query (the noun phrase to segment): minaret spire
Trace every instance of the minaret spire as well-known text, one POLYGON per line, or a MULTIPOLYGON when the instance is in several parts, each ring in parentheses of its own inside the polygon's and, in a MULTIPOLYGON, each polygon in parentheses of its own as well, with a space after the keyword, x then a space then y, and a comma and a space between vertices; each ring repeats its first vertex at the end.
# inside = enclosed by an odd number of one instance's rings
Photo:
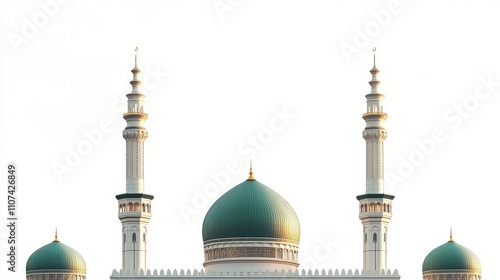
POLYGON ((137 55, 138 49, 138 47, 135 47, 134 51, 135 49, 135 67, 133 68, 138 68, 137 65, 137 61, 138 53, 137 55))
POLYGON ((58 242, 59 241, 58 238, 58 230, 56 225, 55 231, 55 235, 54 242, 58 242))
POLYGON ((450 227, 450 240, 448 241, 453 241, 453 233, 451 225, 450 227))
POLYGON ((123 132, 123 137, 126 141, 126 193, 117 195, 119 219, 122 223, 122 269, 125 271, 140 273, 141 270, 146 271, 146 244, 147 226, 151 217, 151 202, 154 197, 144 193, 144 143, 148 136, 148 132, 144 126, 144 123, 148 116, 144 111, 144 100, 145 96, 140 90, 141 82, 139 76, 141 72, 138 66, 138 47, 135 48, 135 60, 134 67, 131 71, 133 74, 133 79, 129 82, 132 86, 132 91, 127 94, 127 112, 122 115, 127 124, 123 132))
POLYGON ((373 50, 373 65, 374 63, 373 68, 376 68, 376 47, 374 47, 373 50))
POLYGON ((367 112, 363 114, 363 118, 366 122, 366 127, 363 132, 363 136, 366 141, 366 189, 367 193, 384 193, 383 178, 384 180, 384 164, 383 141, 387 138, 387 133, 383 125, 383 123, 387 117, 387 114, 383 112, 383 103, 384 95, 380 93, 378 87, 380 83, 378 79, 378 75, 380 71, 376 68, 375 61, 375 52, 376 48, 374 48, 374 63, 373 67, 370 71, 372 78, 369 83, 371 87, 371 92, 366 95, 367 101, 367 112))
POLYGON ((134 67, 131 71, 133 74, 133 79, 129 82, 132 86, 132 92, 127 95, 128 111, 123 116, 127 122, 127 126, 123 132, 123 137, 125 138, 127 145, 127 193, 143 193, 144 189, 144 142, 148 136, 148 131, 144 128, 144 123, 148 116, 144 111, 144 98, 145 96, 141 91, 140 87, 142 83, 139 78, 141 71, 137 64, 138 49, 136 46, 135 51, 135 63, 134 67))
POLYGON ((375 54, 376 48, 373 48, 373 66, 370 72, 372 77, 369 83, 371 87, 371 92, 366 95, 367 101, 367 111, 363 115, 366 125, 362 135, 366 142, 366 193, 356 197, 360 203, 360 213, 359 217, 363 225, 363 269, 366 271, 378 271, 387 270, 388 246, 388 226, 389 222, 392 217, 392 201, 395 197, 384 193, 384 141, 388 135, 382 123, 387 119, 387 114, 383 112, 383 103, 384 95, 380 93, 378 87, 380 83, 378 77, 379 71, 376 65, 376 58, 375 54))

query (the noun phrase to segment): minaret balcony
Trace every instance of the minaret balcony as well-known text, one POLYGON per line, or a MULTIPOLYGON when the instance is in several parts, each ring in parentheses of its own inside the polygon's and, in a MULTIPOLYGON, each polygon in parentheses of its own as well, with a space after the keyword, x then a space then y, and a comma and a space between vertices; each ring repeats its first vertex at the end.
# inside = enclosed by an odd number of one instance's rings
POLYGON ((121 212, 123 213, 119 213, 118 217, 120 218, 118 219, 127 218, 145 218, 149 219, 151 217, 151 213, 145 212, 121 212))
POLYGON ((383 120, 387 119, 387 114, 383 112, 366 112, 368 113, 364 113, 362 116, 365 121, 374 120, 383 119, 383 120))
POLYGON ((360 213, 359 216, 360 219, 367 218, 386 218, 391 219, 392 217, 392 213, 386 212, 363 212, 365 213, 360 213))
POLYGON ((132 120, 145 120, 148 118, 148 114, 141 112, 128 112, 123 114, 123 118, 127 121, 132 120))

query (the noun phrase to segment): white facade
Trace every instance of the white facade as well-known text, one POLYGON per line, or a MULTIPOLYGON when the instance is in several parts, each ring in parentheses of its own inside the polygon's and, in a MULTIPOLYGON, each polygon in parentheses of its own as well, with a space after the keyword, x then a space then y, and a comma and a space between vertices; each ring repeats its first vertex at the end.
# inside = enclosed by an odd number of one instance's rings
POLYGON ((274 239, 255 238, 251 240, 217 241, 208 243, 204 245, 205 255, 205 261, 203 265, 208 273, 215 271, 235 272, 244 271, 283 271, 295 271, 299 265, 298 260, 298 252, 299 248, 297 243, 286 242, 274 239))
POLYGON ((248 271, 244 270, 240 271, 229 271, 209 272, 194 270, 158 270, 154 269, 152 271, 148 269, 146 272, 142 271, 130 273, 114 270, 110 278, 113 280, 151 279, 164 280, 182 280, 211 279, 218 279, 223 278, 229 280, 262 279, 303 280, 309 279, 326 280, 346 280, 350 279, 363 280, 399 280, 400 276, 397 269, 395 271, 387 270, 389 271, 374 272, 354 270, 336 269, 308 271, 303 270, 287 271, 248 271))

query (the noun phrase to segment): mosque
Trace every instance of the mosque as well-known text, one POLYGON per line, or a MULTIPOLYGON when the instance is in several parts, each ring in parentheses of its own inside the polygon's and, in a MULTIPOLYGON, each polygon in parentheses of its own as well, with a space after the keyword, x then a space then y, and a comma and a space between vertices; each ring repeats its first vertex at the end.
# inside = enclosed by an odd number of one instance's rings
MULTIPOLYGON (((359 279, 397 280, 401 278, 397 269, 391 270, 388 264, 388 227, 393 213, 392 202, 395 196, 384 193, 384 144, 387 134, 383 124, 388 115, 383 110, 384 95, 378 91, 378 70, 375 63, 370 71, 372 78, 369 82, 372 91, 367 94, 367 111, 362 116, 367 123, 362 135, 366 142, 366 193, 357 196, 359 203, 359 218, 362 224, 363 266, 360 270, 301 271, 298 260, 300 236, 300 223, 292 206, 280 195, 254 178, 251 166, 248 178, 222 195, 209 209, 203 221, 202 232, 205 259, 202 270, 161 270, 151 269, 146 266, 148 223, 151 217, 153 196, 144 192, 144 144, 148 134, 144 124, 148 116, 144 110, 144 95, 141 91, 136 53, 131 92, 127 94, 128 111, 122 115, 127 124, 123 132, 126 143, 126 192, 115 196, 118 201, 118 217, 122 224, 121 236, 122 242, 122 267, 113 270, 110 280, 155 279, 159 280, 202 279, 206 278, 243 279, 251 278, 264 279, 334 279, 338 280, 359 279)), ((86 264, 84 258, 75 250, 59 241, 56 233, 54 241, 31 253, 26 265, 26 280, 86 280, 86 264)), ((477 256, 470 250, 454 241, 450 232, 450 240, 431 251, 423 261, 422 276, 424 280, 481 280, 481 265, 477 256)))

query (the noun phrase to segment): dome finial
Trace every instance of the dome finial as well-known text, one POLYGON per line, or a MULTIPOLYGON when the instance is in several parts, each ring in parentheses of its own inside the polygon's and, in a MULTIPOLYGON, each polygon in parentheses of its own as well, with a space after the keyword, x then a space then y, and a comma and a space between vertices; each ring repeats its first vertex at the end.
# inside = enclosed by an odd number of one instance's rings
POLYGON ((450 226, 450 240, 448 241, 453 242, 453 237, 452 226, 450 226))
POLYGON ((249 176, 247 180, 247 181, 250 180, 255 180, 255 177, 254 179, 253 174, 252 161, 250 158, 250 167, 249 176))
POLYGON ((373 47, 373 58, 374 68, 376 64, 376 47, 373 47))
POLYGON ((56 225, 55 232, 55 237, 54 242, 59 242, 58 237, 58 230, 56 225))

